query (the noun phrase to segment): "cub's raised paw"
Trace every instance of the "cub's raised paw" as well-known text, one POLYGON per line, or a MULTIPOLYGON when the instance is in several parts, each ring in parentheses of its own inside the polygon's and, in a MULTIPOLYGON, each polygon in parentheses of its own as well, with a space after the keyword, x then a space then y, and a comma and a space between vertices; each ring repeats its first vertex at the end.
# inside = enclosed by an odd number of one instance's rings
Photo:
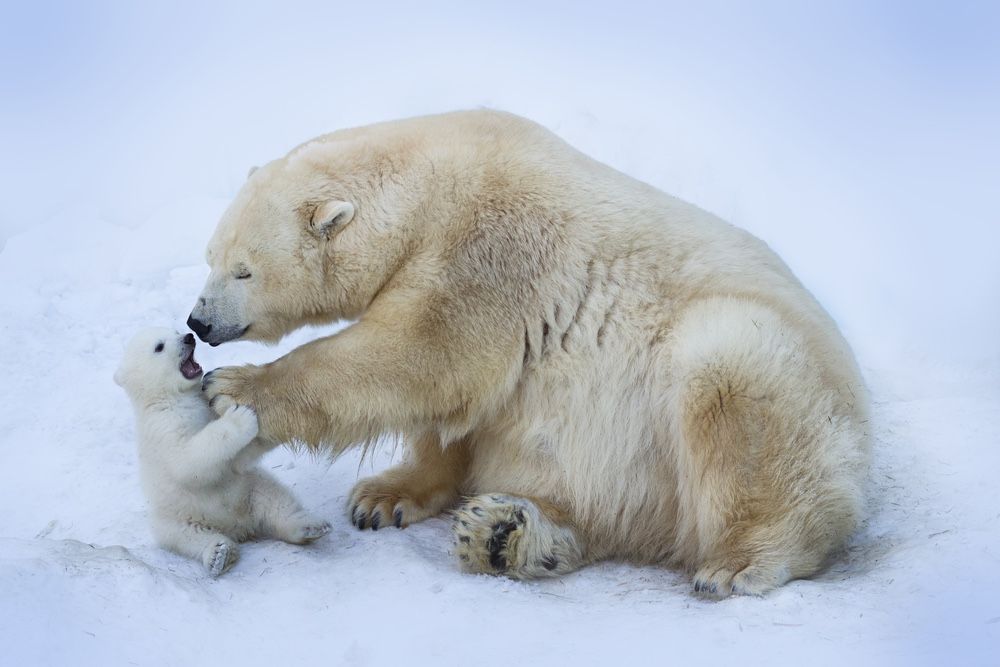
POLYGON ((238 559, 238 548, 236 544, 230 540, 221 540, 206 549, 203 556, 203 563, 211 577, 218 577, 232 567, 238 559))
POLYGON ((258 435, 259 429, 258 419, 254 410, 249 407, 241 405, 233 405, 228 409, 223 417, 232 425, 239 439, 249 441, 253 439, 258 435))

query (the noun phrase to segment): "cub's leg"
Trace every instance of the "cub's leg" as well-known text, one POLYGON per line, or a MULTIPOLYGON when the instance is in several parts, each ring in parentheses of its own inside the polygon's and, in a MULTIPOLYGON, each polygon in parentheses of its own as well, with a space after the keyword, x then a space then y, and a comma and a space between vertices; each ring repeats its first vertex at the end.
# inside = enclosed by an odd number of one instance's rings
POLYGON ((716 598, 736 594, 760 595, 792 579, 813 575, 845 540, 858 521, 867 456, 865 393, 859 379, 845 370, 852 362, 839 363, 835 369, 822 365, 816 343, 768 307, 748 301, 716 298, 694 307, 675 330, 678 342, 673 354, 674 402, 681 510, 678 531, 682 558, 694 571, 694 590, 716 598))
POLYGON ((304 509, 290 491, 276 480, 261 472, 254 472, 249 474, 252 480, 250 511, 256 525, 254 530, 259 536, 276 538, 294 544, 305 544, 316 540, 330 532, 332 526, 326 521, 316 517, 304 509))
POLYGON ((454 511, 455 548, 462 567, 467 572, 501 575, 516 579, 550 577, 568 573, 586 564, 585 545, 563 511, 550 503, 502 494, 484 494, 469 498, 454 511))
POLYGON ((400 528, 435 515, 457 502, 459 496, 458 487, 464 478, 469 462, 469 443, 464 440, 456 441, 443 450, 437 434, 429 434, 421 437, 408 447, 404 462, 376 476, 360 481, 353 489, 349 499, 350 520, 361 530, 369 526, 374 530, 390 524, 400 528))
POLYGON ((153 528, 157 540, 161 546, 182 555, 201 561, 211 576, 216 577, 229 569, 238 560, 239 552, 237 543, 227 536, 209 527, 196 523, 165 520, 155 521, 153 528))

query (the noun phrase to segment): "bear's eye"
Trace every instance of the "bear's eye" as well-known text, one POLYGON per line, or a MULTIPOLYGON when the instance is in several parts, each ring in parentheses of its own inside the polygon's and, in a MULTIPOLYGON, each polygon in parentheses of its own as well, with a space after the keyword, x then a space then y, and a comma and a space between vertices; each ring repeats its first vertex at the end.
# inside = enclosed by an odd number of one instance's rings
POLYGON ((239 280, 243 280, 248 279, 251 277, 251 273, 248 271, 243 271, 239 272, 235 277, 239 280))
POLYGON ((155 353, 159 353, 163 351, 164 347, 164 342, 160 342, 155 346, 154 351, 155 353))

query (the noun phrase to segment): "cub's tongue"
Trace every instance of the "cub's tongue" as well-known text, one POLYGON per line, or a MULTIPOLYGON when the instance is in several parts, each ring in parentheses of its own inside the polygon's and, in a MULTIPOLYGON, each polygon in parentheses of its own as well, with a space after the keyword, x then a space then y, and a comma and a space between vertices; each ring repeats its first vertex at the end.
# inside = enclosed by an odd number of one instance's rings
POLYGON ((192 354, 183 361, 180 366, 180 370, 186 379, 193 379, 199 376, 203 370, 199 364, 194 360, 193 351, 192 354))

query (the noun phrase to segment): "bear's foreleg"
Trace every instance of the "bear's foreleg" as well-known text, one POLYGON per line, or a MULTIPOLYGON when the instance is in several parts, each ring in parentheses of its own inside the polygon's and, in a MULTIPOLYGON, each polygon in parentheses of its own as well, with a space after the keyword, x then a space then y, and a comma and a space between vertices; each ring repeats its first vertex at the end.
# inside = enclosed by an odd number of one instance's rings
POLYGON ((418 433, 433 429, 457 439, 470 430, 478 415, 499 404, 502 397, 512 391, 521 358, 517 334, 497 328, 489 339, 472 341, 457 327, 452 335, 442 336, 418 319, 395 313, 390 325, 379 319, 364 320, 335 335, 309 343, 265 366, 220 367, 205 376, 202 389, 216 411, 234 403, 253 407, 259 420, 261 438, 273 443, 298 442, 339 451, 359 442, 370 442, 386 432, 418 433))

